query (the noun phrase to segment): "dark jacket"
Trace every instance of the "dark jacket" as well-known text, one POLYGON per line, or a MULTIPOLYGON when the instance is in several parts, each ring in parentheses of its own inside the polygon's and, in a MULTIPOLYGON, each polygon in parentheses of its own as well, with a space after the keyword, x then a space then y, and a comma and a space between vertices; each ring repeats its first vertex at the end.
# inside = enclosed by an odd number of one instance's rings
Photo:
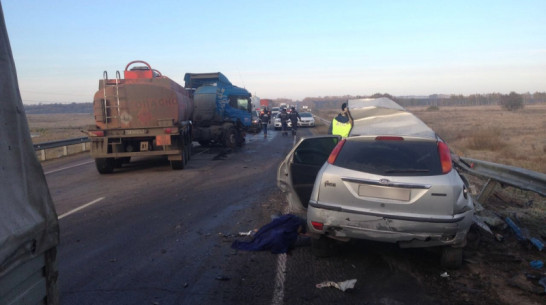
POLYGON ((285 123, 287 122, 289 118, 289 114, 285 112, 281 112, 279 116, 280 120, 281 118, 281 123, 285 123))
POLYGON ((262 124, 267 124, 271 122, 270 114, 266 111, 260 113, 260 120, 262 124))
POLYGON ((297 126, 294 124, 297 124, 298 118, 301 120, 301 117, 298 112, 294 110, 295 111, 292 111, 289 115, 289 119, 291 120, 292 126, 297 126))

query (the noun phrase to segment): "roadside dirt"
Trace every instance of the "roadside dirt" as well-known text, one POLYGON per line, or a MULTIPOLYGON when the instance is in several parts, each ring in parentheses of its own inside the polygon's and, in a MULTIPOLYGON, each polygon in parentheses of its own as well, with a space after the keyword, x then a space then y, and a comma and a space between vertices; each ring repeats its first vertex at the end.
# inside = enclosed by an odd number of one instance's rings
MULTIPOLYGON (((545 211, 546 205, 544 198, 532 193, 510 188, 498 188, 487 201, 482 203, 483 210, 478 206, 476 214, 482 217, 491 230, 492 234, 481 228, 474 226, 468 239, 468 243, 464 253, 464 266, 459 270, 448 271, 449 279, 445 284, 451 293, 452 297, 467 304, 544 304, 546 300, 546 287, 540 285, 538 281, 546 277, 546 268, 534 269, 530 263, 537 260, 546 262, 546 249, 541 251, 528 240, 519 241, 515 232, 505 221, 508 216, 521 230, 525 236, 534 237, 542 241, 546 240, 546 215, 545 211)), ((470 181, 471 187, 475 190, 480 190, 486 182, 471 176, 466 176, 470 181)))

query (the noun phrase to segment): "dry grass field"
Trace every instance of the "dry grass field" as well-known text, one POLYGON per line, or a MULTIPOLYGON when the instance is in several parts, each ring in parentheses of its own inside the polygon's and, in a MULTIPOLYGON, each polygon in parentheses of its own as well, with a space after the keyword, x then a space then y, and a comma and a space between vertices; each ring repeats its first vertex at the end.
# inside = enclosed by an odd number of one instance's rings
POLYGON ((539 105, 527 105, 524 109, 512 112, 504 110, 498 106, 441 107, 436 111, 428 111, 423 107, 407 109, 416 115, 440 135, 446 141, 453 150, 461 156, 525 168, 546 174, 546 104, 539 105))
POLYGON ((52 141, 83 137, 87 136, 87 134, 80 131, 87 129, 87 125, 94 124, 94 119, 92 114, 27 114, 27 119, 34 144, 52 141))
MULTIPOLYGON (((509 165, 528 169, 542 173, 546 173, 546 104, 527 105, 524 109, 512 112, 504 110, 499 106, 475 106, 441 107, 435 111, 428 110, 427 107, 406 107, 406 109, 417 116, 435 131, 449 144, 450 148, 460 156, 509 165)), ((324 110, 318 115, 324 118, 332 118, 337 114, 337 110, 324 110)), ((318 126, 320 132, 326 132, 327 126, 318 126)))

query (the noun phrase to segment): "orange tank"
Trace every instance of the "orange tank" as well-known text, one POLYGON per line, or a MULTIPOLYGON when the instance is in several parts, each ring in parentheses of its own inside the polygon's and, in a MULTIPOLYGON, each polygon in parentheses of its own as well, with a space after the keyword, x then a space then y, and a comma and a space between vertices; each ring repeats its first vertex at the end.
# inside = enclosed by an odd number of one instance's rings
POLYGON ((133 61, 126 65, 123 80, 117 71, 115 79, 109 79, 105 71, 103 79, 99 81, 99 90, 95 93, 93 104, 95 121, 98 129, 137 128, 155 127, 169 125, 177 125, 192 118, 193 102, 187 90, 169 78, 163 75, 144 61, 133 61), (137 63, 142 63, 146 66, 136 66, 129 70, 130 66, 137 63))

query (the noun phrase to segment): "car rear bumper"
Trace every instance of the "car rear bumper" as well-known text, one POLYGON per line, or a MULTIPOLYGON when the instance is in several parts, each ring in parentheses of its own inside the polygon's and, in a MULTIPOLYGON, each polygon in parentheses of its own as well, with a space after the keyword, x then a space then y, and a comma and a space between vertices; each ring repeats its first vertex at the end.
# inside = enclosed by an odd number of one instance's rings
POLYGON ((298 125, 302 127, 310 127, 314 126, 314 122, 310 122, 302 121, 297 123, 299 124, 298 125))
POLYGON ((424 247, 445 245, 464 246, 467 233, 472 223, 473 210, 452 216, 436 216, 424 217, 420 215, 387 215, 376 213, 346 210, 321 204, 310 202, 307 213, 308 226, 310 233, 326 235, 338 239, 363 239, 384 242, 397 243, 402 247, 424 247), (323 223, 323 230, 318 230, 312 226, 312 222, 323 223))

